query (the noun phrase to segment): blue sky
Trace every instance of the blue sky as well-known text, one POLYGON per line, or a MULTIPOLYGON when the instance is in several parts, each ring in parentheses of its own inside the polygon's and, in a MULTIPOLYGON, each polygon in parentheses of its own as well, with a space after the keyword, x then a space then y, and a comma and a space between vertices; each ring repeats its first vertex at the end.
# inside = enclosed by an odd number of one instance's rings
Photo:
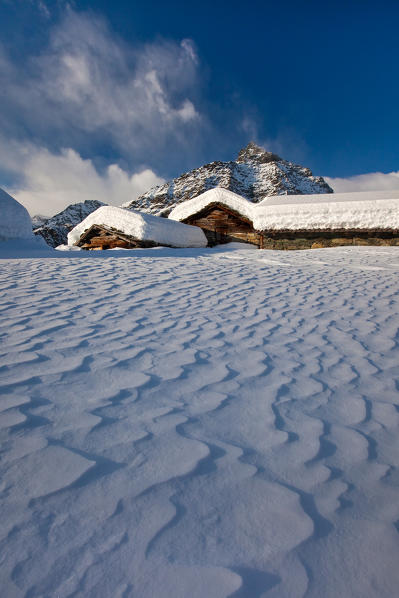
POLYGON ((209 161, 234 159, 241 147, 253 140, 285 158, 310 167, 315 174, 332 177, 336 190, 399 187, 399 116, 398 37, 399 5, 398 1, 298 2, 200 2, 70 2, 43 0, 0 0, 0 186, 12 192, 33 213, 54 213, 70 203, 96 197, 117 205, 157 183, 209 161))

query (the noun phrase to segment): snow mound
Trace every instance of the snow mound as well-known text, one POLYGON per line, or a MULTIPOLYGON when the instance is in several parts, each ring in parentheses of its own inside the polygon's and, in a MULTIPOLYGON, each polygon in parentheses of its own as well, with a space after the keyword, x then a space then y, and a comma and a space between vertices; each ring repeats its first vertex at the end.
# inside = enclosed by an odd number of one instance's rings
POLYGON ((355 192, 350 193, 285 196, 274 196, 265 198, 262 202, 255 204, 236 194, 221 188, 215 188, 176 206, 169 216, 170 219, 182 221, 213 204, 219 203, 235 211, 250 220, 256 230, 290 230, 313 229, 317 230, 336 229, 399 229, 399 191, 355 192))
POLYGON ((206 238, 202 230, 197 227, 186 225, 166 219, 143 213, 136 212, 120 208, 108 206, 104 206, 92 213, 68 233, 68 245, 74 245, 79 239, 82 234, 93 225, 101 225, 116 229, 125 234, 143 241, 150 241, 174 247, 204 247, 208 244, 206 238))
POLYGON ((31 219, 27 210, 16 200, 2 189, 0 189, 0 212, 1 216, 0 221, 0 241, 4 241, 12 239, 31 239, 33 236, 31 219))

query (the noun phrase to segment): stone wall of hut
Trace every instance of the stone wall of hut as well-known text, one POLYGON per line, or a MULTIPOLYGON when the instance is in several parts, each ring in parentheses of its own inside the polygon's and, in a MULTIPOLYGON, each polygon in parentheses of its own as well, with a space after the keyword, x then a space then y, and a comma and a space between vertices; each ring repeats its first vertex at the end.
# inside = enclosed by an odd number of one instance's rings
POLYGON ((338 231, 263 231, 259 245, 263 249, 289 250, 312 249, 352 245, 357 246, 399 246, 399 231, 355 231, 342 230, 338 231))
POLYGON ((290 250, 323 248, 350 245, 399 246, 399 231, 377 230, 359 230, 355 231, 345 230, 303 230, 255 231, 250 220, 224 206, 218 205, 212 205, 184 220, 186 224, 198 226, 203 230, 207 238, 209 247, 234 241, 249 243, 265 249, 290 250))

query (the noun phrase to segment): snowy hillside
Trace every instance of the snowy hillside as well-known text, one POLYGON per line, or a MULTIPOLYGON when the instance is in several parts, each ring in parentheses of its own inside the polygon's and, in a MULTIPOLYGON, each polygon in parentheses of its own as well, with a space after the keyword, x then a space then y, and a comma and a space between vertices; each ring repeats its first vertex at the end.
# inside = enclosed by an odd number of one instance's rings
POLYGON ((195 197, 204 192, 217 186, 222 187, 242 196, 251 201, 256 203, 263 200, 265 196, 274 195, 326 193, 334 192, 321 177, 315 177, 309 169, 282 159, 278 156, 250 143, 247 147, 241 150, 236 161, 224 162, 214 162, 188 172, 173 180, 154 188, 131 202, 126 203, 123 207, 157 214, 168 212, 179 203, 195 197))
POLYGON ((7 193, 4 190, 0 189, 0 241, 3 241, 13 239, 30 239, 33 237, 32 232, 31 220, 28 212, 23 206, 7 193))
POLYGON ((399 356, 399 249, 359 247, 296 252, 261 251, 242 245, 210 249, 165 249, 64 253, 48 249, 44 259, 1 259, 0 370, 2 386, 0 402, 1 461, 0 466, 0 572, 2 596, 9 598, 138 598, 394 598, 399 584, 399 485, 399 397, 397 384, 399 356))
POLYGON ((32 223, 32 229, 34 230, 44 225, 49 218, 43 215, 37 214, 37 215, 31 217, 32 223))
POLYGON ((32 223, 38 222, 39 226, 34 227, 34 234, 42 236, 48 245, 52 247, 67 243, 67 236, 70 230, 78 224, 91 213, 100 207, 105 205, 103 202, 95 200, 86 200, 85 202, 69 205, 66 209, 52 217, 44 221, 38 221, 39 217, 32 217, 32 223))

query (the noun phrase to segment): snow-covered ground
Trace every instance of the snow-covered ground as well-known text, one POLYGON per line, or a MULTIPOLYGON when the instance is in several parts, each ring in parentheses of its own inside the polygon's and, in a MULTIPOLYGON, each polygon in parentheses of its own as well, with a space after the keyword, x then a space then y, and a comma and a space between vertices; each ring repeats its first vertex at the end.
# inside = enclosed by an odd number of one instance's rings
MULTIPOLYGON (((399 391, 399 248, 352 247, 298 252, 259 251, 251 247, 233 245, 209 249, 162 249, 87 253, 36 251, 36 256, 0 260, 1 300, 1 375, 0 572, 1 595, 7 597, 158 598, 269 597, 360 598, 397 596, 399 584, 399 391)), ((10 257, 17 248, 4 244, 3 257, 10 257)))

